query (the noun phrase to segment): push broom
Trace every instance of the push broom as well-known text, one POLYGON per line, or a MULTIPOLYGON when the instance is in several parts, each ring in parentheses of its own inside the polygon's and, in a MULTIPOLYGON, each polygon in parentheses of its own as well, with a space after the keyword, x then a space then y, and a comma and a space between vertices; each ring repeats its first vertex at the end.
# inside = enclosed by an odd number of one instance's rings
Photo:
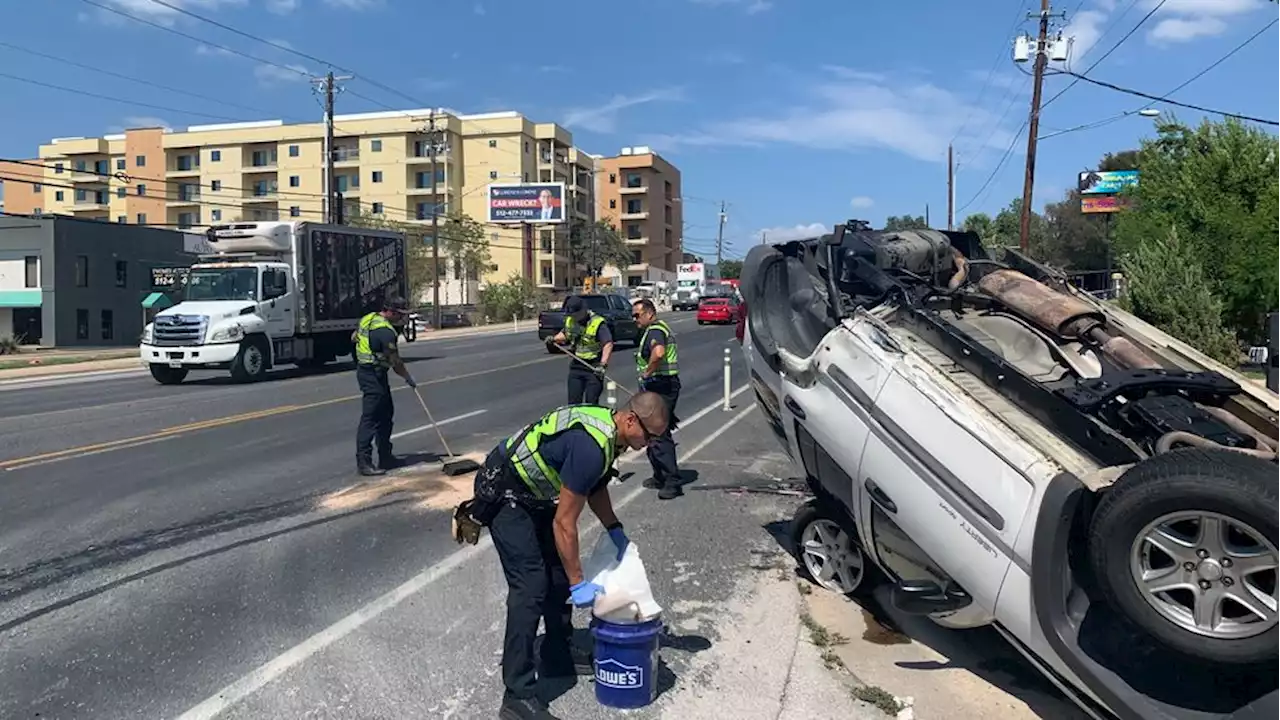
POLYGON ((418 388, 414 386, 413 391, 427 416, 430 423, 437 433, 448 459, 442 463, 442 471, 449 476, 455 476, 480 470, 480 464, 470 459, 456 456, 452 453, 441 431, 418 388))

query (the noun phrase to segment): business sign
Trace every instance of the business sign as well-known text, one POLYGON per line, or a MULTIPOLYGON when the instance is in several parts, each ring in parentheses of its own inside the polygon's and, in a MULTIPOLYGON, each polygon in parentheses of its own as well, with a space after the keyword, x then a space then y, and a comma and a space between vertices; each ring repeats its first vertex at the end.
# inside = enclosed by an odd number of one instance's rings
POLYGON ((1127 208, 1130 204, 1130 199, 1124 196, 1110 195, 1081 195, 1081 213, 1113 213, 1127 208))
POLYGON ((1081 194, 1116 194, 1127 188, 1137 184, 1140 172, 1136 170, 1125 170, 1121 171, 1091 171, 1078 173, 1078 189, 1081 194))
POLYGON ((565 222, 565 183, 526 183, 522 184, 491 184, 488 189, 488 222, 498 224, 561 224, 565 222))
POLYGON ((152 267, 151 272, 151 283, 152 291, 165 292, 182 290, 186 288, 190 273, 190 267, 152 267))

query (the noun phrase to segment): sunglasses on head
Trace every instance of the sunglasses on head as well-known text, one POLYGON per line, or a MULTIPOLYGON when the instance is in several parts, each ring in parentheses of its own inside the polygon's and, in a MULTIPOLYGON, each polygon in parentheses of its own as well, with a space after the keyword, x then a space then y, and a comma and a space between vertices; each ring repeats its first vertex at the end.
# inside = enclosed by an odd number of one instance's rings
POLYGON ((658 437, 649 430, 639 415, 633 412, 632 414, 642 431, 646 444, 650 443, 658 437))

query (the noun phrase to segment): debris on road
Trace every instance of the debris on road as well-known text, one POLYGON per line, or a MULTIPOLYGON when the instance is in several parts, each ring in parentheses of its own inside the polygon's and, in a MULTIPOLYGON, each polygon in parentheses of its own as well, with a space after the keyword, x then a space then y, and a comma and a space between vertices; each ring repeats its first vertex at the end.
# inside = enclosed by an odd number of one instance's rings
MULTIPOLYGON (((371 504, 390 495, 407 494, 418 500, 416 507, 426 510, 451 510, 472 495, 474 474, 451 476, 446 474, 438 463, 424 466, 412 466, 367 482, 362 482, 321 497, 317 504, 323 510, 346 510, 371 504)), ((455 457, 481 463, 484 458, 483 453, 469 453, 455 457)))

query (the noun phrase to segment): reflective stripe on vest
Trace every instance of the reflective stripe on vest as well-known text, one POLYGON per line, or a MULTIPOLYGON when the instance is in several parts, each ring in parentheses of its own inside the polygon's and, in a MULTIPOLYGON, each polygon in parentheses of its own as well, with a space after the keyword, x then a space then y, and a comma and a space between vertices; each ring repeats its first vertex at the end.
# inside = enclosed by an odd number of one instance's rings
POLYGON ((390 361, 385 353, 375 353, 371 350, 369 335, 373 330, 382 329, 390 329, 394 331, 395 327, 378 313, 369 313, 361 319, 357 333, 356 349, 355 351, 357 363, 361 365, 370 365, 380 368, 390 368, 390 361))
POLYGON ((584 328, 580 326, 570 317, 566 315, 563 328, 570 347, 576 355, 583 360, 592 361, 601 358, 602 346, 598 339, 598 330, 605 322, 603 317, 592 313, 586 323, 584 328))
POLYGON ((558 497, 562 483, 557 471, 549 466, 538 451, 542 443, 551 438, 575 427, 583 427, 602 450, 604 460, 601 477, 608 472, 614 461, 615 451, 616 426, 613 420, 613 411, 606 407, 591 405, 574 405, 560 408, 545 415, 542 419, 506 440, 507 455, 515 471, 534 496, 543 500, 551 500, 558 497))
POLYGON ((665 351, 663 358, 652 376, 673 376, 678 374, 678 352, 677 343, 673 333, 665 322, 658 320, 645 329, 637 346, 636 359, 638 373, 643 374, 649 363, 649 357, 643 354, 648 335, 650 330, 657 329, 665 331, 668 340, 664 343, 665 351))

